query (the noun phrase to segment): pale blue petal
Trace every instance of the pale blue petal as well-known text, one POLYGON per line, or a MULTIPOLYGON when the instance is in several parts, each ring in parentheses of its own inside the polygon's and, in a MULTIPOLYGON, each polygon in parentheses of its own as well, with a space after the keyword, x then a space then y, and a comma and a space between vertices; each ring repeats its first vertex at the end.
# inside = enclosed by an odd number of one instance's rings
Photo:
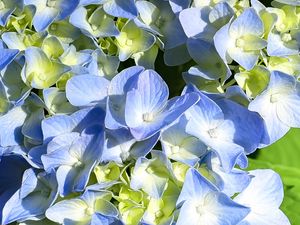
POLYGON ((259 56, 259 51, 254 51, 256 52, 250 51, 246 52, 239 48, 233 47, 235 48, 229 48, 228 51, 228 55, 239 64, 247 70, 249 71, 250 70, 255 66, 258 60, 259 56))
POLYGON ((264 27, 262 21, 256 12, 253 8, 248 8, 243 11, 243 13, 239 16, 231 23, 229 33, 230 31, 230 35, 239 36, 237 37, 247 34, 255 35, 256 36, 260 36, 262 35, 264 31, 264 27))
POLYGON ((109 93, 107 104, 107 109, 105 121, 105 126, 110 129, 117 129, 125 126, 125 120, 124 116, 125 108, 126 95, 129 90, 132 89, 136 82, 138 76, 145 68, 137 66, 136 67, 132 67, 124 70, 115 76, 111 81, 109 88, 108 95, 109 93))
POLYGON ((291 44, 293 45, 285 44, 281 39, 281 38, 280 34, 270 32, 268 36, 268 39, 267 52, 269 56, 276 56, 280 57, 281 56, 285 56, 299 54, 299 48, 297 44, 291 44))
POLYGON ((42 121, 42 128, 44 141, 50 140, 54 137, 64 133, 66 132, 70 132, 76 127, 76 123, 75 122, 70 116, 64 115, 58 115, 51 117, 47 118, 42 121))
POLYGON ((0 146, 5 147, 17 145, 21 144, 23 141, 23 136, 21 132, 21 129, 27 117, 27 113, 25 111, 22 107, 15 107, 6 114, 2 116, 0 116, 0 127, 5 128, 0 133, 0 146))
POLYGON ((229 34, 230 23, 228 23, 218 30, 214 36, 214 44, 216 49, 218 53, 225 63, 227 63, 228 56, 227 51, 229 47, 229 44, 231 40, 231 38, 229 34))
POLYGON ((0 70, 4 69, 4 68, 12 62, 19 52, 19 50, 9 49, 1 49, 0 54, 0 70))
POLYGON ((60 201, 46 210, 46 217, 51 220, 58 223, 63 224, 66 219, 72 220, 75 221, 85 221, 89 218, 86 214, 86 210, 87 206, 85 202, 81 199, 77 198, 73 199, 60 201))
POLYGON ((125 110, 125 116, 126 124, 130 127, 134 127, 141 123, 143 119, 143 114, 148 113, 157 114, 162 108, 166 104, 169 94, 168 86, 160 76, 155 71, 151 70, 147 70, 140 74, 137 83, 137 87, 133 90, 128 92, 127 94, 125 110))
POLYGON ((254 225, 258 224, 263 225, 272 224, 277 225, 281 224, 288 225, 290 224, 287 217, 281 212, 279 208, 282 202, 284 194, 283 191, 283 185, 280 176, 272 170, 267 169, 263 170, 254 170, 249 172, 253 177, 248 187, 234 199, 237 203, 242 204, 251 208, 251 212, 250 213, 241 224, 254 225))
POLYGON ((104 2, 103 8, 106 13, 113 16, 117 17, 121 17, 131 19, 133 19, 138 15, 137 8, 136 8, 134 0, 129 0, 125 1, 121 0, 111 0, 105 3, 104 2))
POLYGON ((192 168, 187 171, 182 189, 177 201, 176 205, 179 207, 184 203, 184 201, 190 200, 196 198, 203 198, 211 191, 217 192, 218 190, 216 186, 215 186, 200 174, 196 169, 192 168))
POLYGON ((48 171, 52 169, 56 168, 62 165, 67 165, 72 166, 75 162, 76 164, 76 159, 73 158, 69 153, 69 146, 65 147, 63 147, 56 149, 58 150, 53 151, 50 153, 41 156, 41 159, 43 163, 45 170, 48 171))
MULTIPOLYGON (((147 122, 143 120, 143 114, 139 114, 138 120, 139 124, 135 123, 135 126, 129 126, 132 134, 137 140, 143 140, 150 137, 175 121, 187 110, 195 104, 199 100, 199 96, 195 93, 191 93, 183 96, 172 98, 167 104, 164 108, 163 111, 153 117, 153 121, 147 122)), ((127 113, 125 116, 129 116, 127 113)))
POLYGON ((78 75, 80 76, 75 76, 68 80, 66 87, 66 95, 71 104, 75 106, 89 106, 97 104, 104 104, 106 101, 106 99, 108 92, 109 81, 106 79, 102 77, 91 75, 78 75))
POLYGON ((179 15, 179 19, 183 28, 184 31, 188 38, 189 37, 195 37, 208 40, 212 37, 217 30, 210 22, 208 16, 209 13, 211 9, 210 10, 207 6, 202 8, 189 8, 182 11, 179 15))
POLYGON ((54 8, 52 8, 46 7, 45 9, 41 11, 39 9, 35 14, 33 20, 33 24, 37 32, 40 32, 46 30, 49 25, 54 21, 58 14, 58 10, 54 8))
POLYGON ((264 122, 262 118, 256 113, 250 111, 246 108, 230 100, 224 100, 226 99, 217 101, 218 105, 220 106, 224 113, 226 119, 233 121, 235 127, 236 133, 234 137, 234 142, 239 145, 243 147, 247 154, 251 153, 257 149, 259 145, 262 141, 265 127, 264 126, 264 122))
POLYGON ((112 225, 110 224, 117 225, 124 225, 124 223, 120 221, 117 217, 109 216, 104 215, 100 213, 95 213, 97 214, 94 214, 91 221, 91 225, 112 225))

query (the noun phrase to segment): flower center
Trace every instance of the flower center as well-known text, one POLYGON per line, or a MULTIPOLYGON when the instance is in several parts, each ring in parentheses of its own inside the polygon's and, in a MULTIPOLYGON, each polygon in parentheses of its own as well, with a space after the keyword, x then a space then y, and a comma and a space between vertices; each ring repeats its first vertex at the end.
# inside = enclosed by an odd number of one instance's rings
POLYGON ((78 161, 74 163, 74 167, 79 168, 77 167, 82 167, 83 165, 83 164, 79 159, 78 161))
POLYGON ((93 31, 95 31, 99 29, 99 26, 94 24, 91 24, 91 27, 93 31))
POLYGON ((157 211, 155 212, 155 216, 156 218, 160 218, 164 216, 164 212, 163 214, 162 210, 157 211))
POLYGON ((50 30, 55 31, 57 30, 57 24, 51 24, 50 26, 50 30))
POLYGON ((235 46, 236 44, 236 47, 240 48, 244 48, 245 44, 245 40, 241 39, 243 38, 238 38, 236 41, 235 46))
POLYGON ((132 46, 133 44, 133 40, 131 39, 127 39, 126 42, 127 47, 128 46, 132 46))
POLYGON ((47 7, 52 7, 52 8, 56 6, 56 0, 47 0, 47 4, 46 2, 47 7))
POLYGON ((207 132, 211 139, 212 138, 217 138, 217 133, 216 129, 211 129, 207 131, 207 132))
POLYGON ((172 146, 171 149, 171 153, 174 154, 178 153, 180 149, 180 147, 178 146, 172 146))
POLYGON ((142 117, 143 117, 143 121, 146 122, 150 122, 154 120, 154 115, 151 113, 144 113, 142 117))
POLYGON ((146 172, 149 174, 154 174, 155 173, 154 169, 150 166, 148 168, 147 166, 146 172))
POLYGON ((281 38, 283 42, 288 42, 292 40, 293 40, 293 39, 290 33, 285 33, 281 35, 281 38))
POLYGON ((90 216, 94 214, 94 209, 92 207, 88 207, 88 209, 87 207, 85 211, 86 213, 86 214, 90 216))
POLYGON ((205 209, 204 204, 199 204, 196 208, 196 212, 197 212, 199 216, 201 216, 205 214, 205 209))
POLYGON ((279 101, 280 97, 280 94, 276 93, 274 95, 273 93, 270 97, 270 101, 271 103, 275 103, 279 101))
POLYGON ((286 25, 283 23, 282 23, 278 25, 278 30, 280 30, 281 31, 286 29, 286 25))

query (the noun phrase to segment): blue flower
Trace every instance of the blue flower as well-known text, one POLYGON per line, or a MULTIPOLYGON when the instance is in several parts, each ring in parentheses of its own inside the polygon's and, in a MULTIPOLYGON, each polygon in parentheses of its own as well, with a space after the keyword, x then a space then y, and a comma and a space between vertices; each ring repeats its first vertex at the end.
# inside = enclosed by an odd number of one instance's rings
POLYGON ((207 150, 207 146, 201 142, 198 138, 186 133, 187 118, 183 115, 177 122, 162 131, 161 136, 161 140, 162 148, 165 153, 167 157, 173 160, 185 163, 189 165, 193 166, 199 161, 201 156, 205 155, 207 150))
POLYGON ((113 161, 117 163, 122 164, 129 160, 133 159, 137 159, 137 158, 146 156, 150 152, 157 142, 159 138, 159 133, 145 140, 141 141, 137 141, 132 135, 128 129, 124 128, 122 128, 115 130, 107 130, 106 133, 107 143, 100 161, 107 162, 113 161))
POLYGON ((189 120, 186 128, 186 132, 200 139, 203 143, 207 145, 209 149, 216 152, 221 162, 222 167, 227 171, 230 171, 236 163, 240 156, 243 155, 244 151, 243 147, 237 144, 234 140, 236 130, 233 121, 228 120, 226 119, 222 110, 216 103, 209 98, 203 94, 199 93, 201 98, 199 102, 193 107, 188 111, 188 116, 187 116, 189 120))
POLYGON ((88 18, 88 11, 87 9, 83 7, 79 7, 71 14, 70 19, 70 23, 82 30, 83 33, 94 38, 104 37, 117 36, 119 33, 114 21, 114 18, 110 16, 105 13, 102 7, 98 7, 88 18))
POLYGON ((254 170, 250 171, 250 175, 253 176, 249 185, 247 188, 234 198, 234 201, 245 206, 249 207, 251 210, 244 220, 238 224, 242 225, 273 224, 278 224, 289 225, 290 223, 288 219, 284 214, 279 208, 283 200, 283 185, 279 175, 273 171, 268 169, 263 170, 254 170))
POLYGON ((49 208, 46 212, 46 216, 47 218, 60 224, 79 224, 86 225, 93 224, 91 225, 104 224, 111 224, 122 225, 122 222, 118 218, 118 211, 113 204, 108 201, 111 199, 111 193, 107 191, 95 191, 87 190, 82 196, 75 198, 60 201, 55 204, 49 208))
POLYGON ((58 181, 58 187, 61 196, 66 196, 73 192, 83 191, 87 184, 91 172, 94 167, 100 160, 104 145, 104 132, 102 128, 97 125, 95 126, 89 127, 80 134, 75 132, 58 136, 48 143, 47 154, 41 156, 42 162, 46 171, 57 168, 56 176, 58 181))
POLYGON ((0 24, 2 27, 6 26, 8 20, 12 13, 16 10, 22 10, 23 8, 23 0, 1 0, 0 3, 0 24))
POLYGON ((125 1, 121 0, 80 0, 80 5, 100 4, 102 4, 103 8, 106 13, 115 17, 120 17, 124 18, 133 19, 138 15, 137 9, 134 0, 129 0, 125 1))
POLYGON ((196 103, 199 99, 198 94, 190 93, 168 100, 169 92, 167 85, 155 71, 151 70, 146 70, 145 72, 141 73, 136 81, 136 87, 129 91, 128 92, 126 97, 125 114, 125 121, 133 136, 138 140, 143 140, 150 137, 172 123, 184 113, 188 109, 196 103))
POLYGON ((262 37, 264 32, 264 28, 263 23, 253 8, 249 8, 244 10, 244 12, 234 20, 230 22, 217 31, 214 37, 214 42, 216 49, 221 57, 226 63, 231 62, 230 58, 238 63, 247 70, 251 70, 257 62, 260 54, 260 50, 266 47, 267 43, 262 37))
POLYGON ((43 216, 48 207, 53 204, 57 197, 57 182, 55 177, 55 173, 51 170, 49 173, 43 172, 39 172, 33 169, 27 169, 24 173, 21 187, 6 203, 3 209, 3 219, 2 224, 8 224, 12 222, 17 221, 27 220, 39 218, 41 216, 43 216))
POLYGON ((151 151, 152 158, 148 159, 144 157, 137 159, 134 169, 131 175, 130 187, 135 190, 141 189, 145 192, 151 197, 157 199, 161 198, 168 185, 168 180, 174 180, 174 176, 172 170, 172 165, 163 152, 159 151, 151 151))
POLYGON ((273 143, 279 139, 285 134, 286 134, 291 127, 300 127, 300 110, 298 109, 300 100, 299 89, 299 84, 295 77, 278 71, 271 72, 270 81, 266 90, 256 97, 249 105, 249 110, 258 112, 264 120, 266 125, 266 136, 269 137, 269 141, 264 144, 268 145, 273 143))
POLYGON ((35 6, 36 11, 34 16, 33 19, 33 24, 37 32, 44 31, 53 21, 58 20, 62 20, 69 16, 76 8, 79 4, 79 0, 74 0, 70 1, 66 0, 25 0, 25 4, 27 5, 31 5, 35 6))
POLYGON ((227 196, 223 193, 218 190, 215 186, 208 181, 194 169, 189 169, 186 175, 185 181, 181 192, 179 197, 177 201, 177 205, 180 209, 179 215, 176 224, 181 225, 187 224, 194 225, 201 223, 201 224, 206 225, 233 224, 237 224, 246 217, 250 210, 248 208, 238 204, 233 201, 227 196))

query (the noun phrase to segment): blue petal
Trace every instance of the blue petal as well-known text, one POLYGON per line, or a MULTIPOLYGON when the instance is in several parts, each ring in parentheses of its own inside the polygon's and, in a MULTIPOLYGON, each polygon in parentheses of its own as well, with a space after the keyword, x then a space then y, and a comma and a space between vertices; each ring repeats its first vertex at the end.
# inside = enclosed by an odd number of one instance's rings
POLYGON ((284 56, 293 55, 299 54, 299 48, 297 43, 292 44, 284 43, 281 39, 281 35, 276 33, 270 32, 268 36, 268 39, 267 52, 269 56, 276 56, 280 57, 284 56))
POLYGON ((112 225, 110 224, 117 225, 124 225, 124 223, 116 217, 111 216, 107 216, 100 213, 96 213, 92 216, 91 225, 112 225))
POLYGON ((223 111, 225 115, 225 119, 233 121, 236 131, 235 137, 234 138, 234 142, 239 145, 243 147, 247 154, 251 153, 257 149, 263 138, 265 128, 263 119, 256 113, 251 112, 242 106, 230 100, 224 100, 216 101, 223 111))
MULTIPOLYGON (((165 127, 176 121, 183 113, 191 107, 199 100, 199 96, 195 93, 191 93, 183 96, 173 98, 168 102, 163 111, 154 115, 153 120, 149 122, 143 121, 144 114, 140 113, 137 118, 139 121, 132 126, 129 125, 132 135, 138 140, 143 140, 155 134, 165 127)), ((129 115, 126 110, 126 114, 125 116, 129 115)), ((127 116, 126 119, 127 122, 127 116)))
POLYGON ((73 1, 65 0, 58 1, 57 9, 58 7, 60 11, 56 19, 57 20, 62 20, 69 16, 77 7, 79 3, 79 0, 71 0, 73 1))
POLYGON ((233 35, 237 35, 241 36, 247 34, 255 35, 256 36, 260 36, 263 34, 264 30, 263 22, 262 21, 256 12, 253 8, 248 8, 243 11, 243 13, 239 16, 231 23, 230 28, 230 34, 233 35))
POLYGON ((125 107, 126 95, 129 90, 132 89, 136 82, 138 76, 144 69, 143 67, 135 66, 124 70, 115 76, 111 81, 109 88, 108 95, 109 93, 107 104, 107 109, 105 121, 105 126, 110 129, 117 129, 126 126, 125 121, 124 115, 125 111, 125 107))
POLYGON ((214 39, 214 44, 216 49, 218 53, 225 63, 227 63, 228 59, 227 49, 228 49, 231 37, 230 37, 229 33, 230 23, 229 23, 225 25, 216 32, 213 39, 214 39))
POLYGON ((0 132, 0 146, 5 147, 17 145, 21 144, 23 141, 23 136, 21 132, 21 128, 23 125, 27 117, 27 113, 25 111, 22 107, 15 107, 6 114, 0 117, 0 127, 5 128, 5 129, 0 132))
POLYGON ((209 21, 208 14, 211 10, 207 7, 202 7, 204 8, 189 8, 184 10, 179 14, 179 18, 182 25, 185 33, 189 38, 191 37, 195 37, 200 38, 205 40, 209 40, 214 35, 217 30, 214 26, 211 25, 209 21))
POLYGON ((108 90, 109 82, 109 81, 102 77, 91 75, 81 75, 79 76, 75 76, 68 80, 66 87, 66 95, 71 104, 75 106, 89 106, 97 104, 103 104, 106 100, 108 90))
POLYGON ((65 115, 58 115, 51 117, 47 118, 42 121, 42 128, 44 141, 46 141, 46 142, 50 140, 54 137, 67 132, 67 133, 72 131, 75 129, 76 125, 75 121, 72 118, 72 117, 65 115))
POLYGON ((134 0, 126 0, 128 1, 120 0, 109 0, 109 1, 104 3, 103 8, 106 13, 113 16, 117 17, 121 17, 130 19, 134 19, 138 14, 136 6, 134 0))
POLYGON ((205 195, 211 191, 215 191, 214 192, 218 191, 217 187, 215 186, 211 183, 205 178, 196 170, 192 168, 188 170, 186 174, 184 183, 176 204, 177 206, 178 207, 183 204, 184 201, 189 200, 195 198, 201 198, 205 197, 205 195))
POLYGON ((4 68, 12 62, 19 52, 19 50, 9 49, 1 49, 0 54, 0 70, 4 69, 4 68))
POLYGON ((251 225, 260 224, 264 225, 271 224, 284 224, 289 225, 290 223, 288 219, 284 214, 279 208, 282 202, 283 198, 283 187, 282 182, 279 175, 273 171, 268 169, 263 170, 254 170, 249 172, 253 177, 248 187, 234 199, 237 203, 242 204, 251 208, 251 212, 249 214, 241 224, 244 225, 248 224, 251 225))
POLYGON ((54 21, 58 14, 58 10, 53 8, 46 7, 45 9, 41 11, 39 9, 35 14, 33 20, 33 24, 37 32, 40 32, 46 30, 49 25, 54 21))

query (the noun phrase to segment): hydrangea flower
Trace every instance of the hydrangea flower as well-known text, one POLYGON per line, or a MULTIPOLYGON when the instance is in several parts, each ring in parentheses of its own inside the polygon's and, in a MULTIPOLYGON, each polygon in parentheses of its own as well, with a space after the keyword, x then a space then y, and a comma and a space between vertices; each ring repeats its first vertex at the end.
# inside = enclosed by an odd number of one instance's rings
POLYGON ((282 183, 278 174, 271 170, 254 170, 249 172, 253 177, 248 187, 242 192, 234 198, 234 201, 240 204, 242 204, 250 208, 251 210, 244 220, 240 223, 241 225, 248 224, 271 224, 269 223, 278 224, 290 224, 287 218, 282 212, 279 208, 283 198, 283 188, 282 183))
POLYGON ((267 130, 267 134, 269 138, 268 144, 270 144, 281 138, 291 127, 299 127, 299 117, 297 107, 299 99, 299 87, 298 82, 295 77, 289 75, 278 71, 271 72, 270 81, 265 91, 255 98, 249 105, 249 109, 253 111, 257 111, 263 118, 265 122, 267 130))
POLYGON ((57 203, 51 207, 46 211, 46 217, 55 222, 62 224, 64 223, 73 224, 79 223, 88 225, 89 224, 122 224, 118 219, 118 212, 114 205, 108 201, 111 199, 109 192, 101 191, 86 191, 83 195, 77 198, 70 199, 61 201, 57 203))
POLYGON ((247 70, 251 70, 257 62, 258 58, 260 54, 260 50, 266 47, 267 43, 262 37, 264 31, 264 27, 262 21, 253 8, 248 8, 239 16, 235 20, 231 21, 219 30, 217 32, 214 37, 215 46, 219 54, 225 62, 230 62, 229 57, 234 60, 247 70))
POLYGON ((25 4, 28 5, 33 5, 35 8, 35 14, 33 18, 33 24, 35 28, 38 32, 43 31, 55 20, 60 20, 64 19, 70 15, 78 5, 79 4, 79 0, 70 1, 64 0, 25 0, 25 4))
POLYGON ((247 216, 250 210, 248 208, 238 204, 232 201, 231 199, 221 192, 213 185, 209 182, 194 169, 191 169, 187 172, 185 180, 184 185, 177 201, 177 206, 181 207, 179 215, 177 222, 178 225, 185 224, 197 224, 200 222, 203 224, 221 224, 226 223, 233 224, 237 224, 247 216), (232 211, 236 212, 233 214, 231 214, 232 211))
MULTIPOLYGON (((268 169, 259 169, 248 171, 248 158, 260 158, 259 152, 252 156, 256 150, 270 145, 284 136, 290 128, 298 128, 299 83, 299 3, 294 0, 276 0, 265 6, 258 0, 85 0, 0 0, 0 225, 53 225, 58 224, 81 225, 118 224, 122 225, 229 224, 236 225, 278 224, 282 225, 297 224, 293 217, 287 218, 290 213, 285 201, 282 208, 283 190, 288 188, 287 195, 297 189, 289 187, 295 184, 284 177, 284 187, 278 174, 268 169)), ((285 177, 286 167, 273 166, 285 177)), ((256 160, 250 159, 250 168, 256 167, 256 160)))

